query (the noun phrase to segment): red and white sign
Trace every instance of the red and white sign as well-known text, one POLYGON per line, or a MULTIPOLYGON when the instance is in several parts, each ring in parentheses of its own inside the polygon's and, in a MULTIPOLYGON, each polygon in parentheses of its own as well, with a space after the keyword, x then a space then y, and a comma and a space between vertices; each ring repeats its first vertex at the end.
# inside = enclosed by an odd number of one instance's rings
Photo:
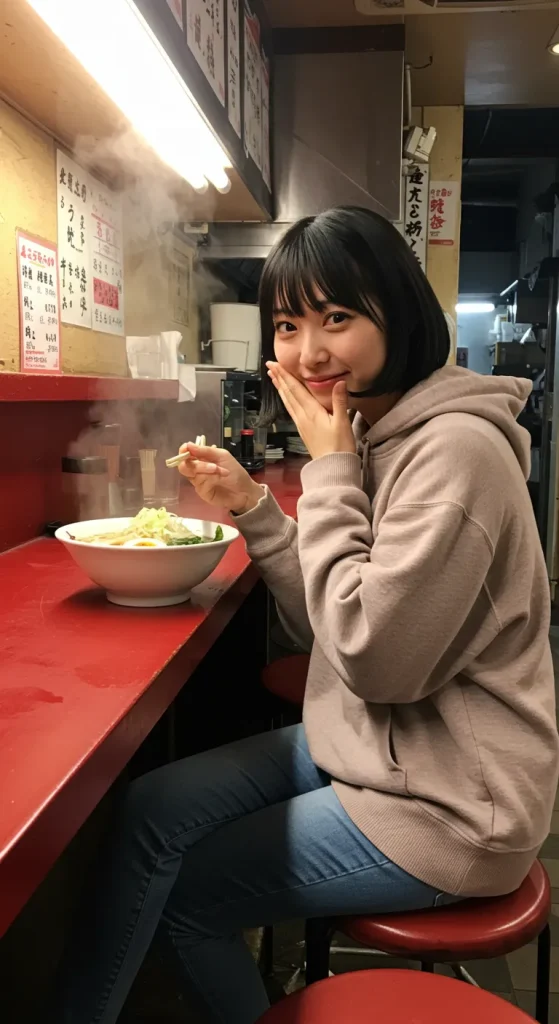
POLYGON ((183 15, 182 0, 167 0, 167 3, 171 10, 177 22, 181 29, 183 29, 183 15))
POLYGON ((430 183, 429 196, 429 224, 428 239, 429 245, 436 245, 453 246, 457 244, 458 208, 460 197, 459 183, 452 181, 434 181, 430 183))
POLYGON ((92 325, 94 329, 104 333, 124 335, 122 210, 121 198, 91 176, 90 181, 91 237, 91 264, 93 287, 92 325))
POLYGON ((60 342, 60 306, 57 247, 53 244, 21 231, 16 232, 19 300, 21 371, 28 373, 61 373, 60 342))

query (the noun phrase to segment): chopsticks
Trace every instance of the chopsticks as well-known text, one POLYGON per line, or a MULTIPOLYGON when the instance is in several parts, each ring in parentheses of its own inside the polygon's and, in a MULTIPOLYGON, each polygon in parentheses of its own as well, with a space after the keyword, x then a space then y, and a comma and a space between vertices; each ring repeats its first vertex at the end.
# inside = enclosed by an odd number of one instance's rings
MULTIPOLYGON (((190 458, 190 453, 186 451, 166 460, 165 463, 168 468, 178 467, 183 462, 190 458)), ((206 445, 206 439, 205 435, 198 435, 195 442, 196 446, 205 447, 206 445)))

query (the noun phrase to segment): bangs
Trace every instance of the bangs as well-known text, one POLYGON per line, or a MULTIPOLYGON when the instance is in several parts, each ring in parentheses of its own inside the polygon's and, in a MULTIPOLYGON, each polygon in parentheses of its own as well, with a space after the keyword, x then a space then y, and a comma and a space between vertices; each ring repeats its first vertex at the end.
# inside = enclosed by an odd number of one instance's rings
POLYGON ((378 299, 371 289, 371 281, 364 281, 359 266, 340 242, 333 244, 323 236, 303 231, 286 240, 283 246, 275 252, 265 265, 260 286, 260 303, 263 318, 271 322, 275 312, 281 311, 289 316, 302 318, 307 308, 321 313, 326 305, 342 306, 367 317, 378 327, 382 329, 382 319, 379 314, 378 299))

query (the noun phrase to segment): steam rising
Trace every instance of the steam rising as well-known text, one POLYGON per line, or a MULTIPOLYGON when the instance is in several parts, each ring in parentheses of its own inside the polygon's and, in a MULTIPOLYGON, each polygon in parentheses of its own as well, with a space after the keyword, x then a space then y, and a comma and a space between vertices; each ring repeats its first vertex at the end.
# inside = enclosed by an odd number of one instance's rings
MULTIPOLYGON (((99 142, 87 136, 78 139, 74 152, 77 161, 122 195, 123 219, 125 328, 127 335, 146 336, 179 329, 183 339, 180 348, 187 362, 200 362, 200 312, 206 320, 209 302, 222 298, 236 298, 203 264, 197 263, 195 247, 181 232, 179 224, 211 221, 217 196, 212 186, 201 196, 161 163, 131 129, 99 142), (185 323, 174 318, 177 308, 173 293, 178 264, 190 282, 190 299, 185 323)), ((137 455, 139 448, 155 448, 166 455, 175 453, 184 436, 182 407, 171 401, 98 401, 90 411, 91 426, 70 445, 69 454, 74 456, 95 455, 107 441, 108 425, 118 424, 121 455, 137 455)), ((80 519, 90 518, 90 511, 85 504, 80 510, 80 519)))

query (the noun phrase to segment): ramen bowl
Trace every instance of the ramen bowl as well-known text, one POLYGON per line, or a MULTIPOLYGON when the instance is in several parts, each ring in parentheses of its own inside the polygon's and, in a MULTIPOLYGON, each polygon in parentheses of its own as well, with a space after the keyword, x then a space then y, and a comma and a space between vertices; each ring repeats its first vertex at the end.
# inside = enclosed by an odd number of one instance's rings
MULTIPOLYGON (((79 538, 99 534, 110 533, 124 529, 130 524, 132 518, 116 518, 85 521, 58 528, 55 535, 64 545, 78 565, 93 582, 104 589, 108 600, 113 604, 136 607, 159 607, 179 604, 189 599, 192 589, 204 581, 215 569, 230 545, 240 534, 231 526, 220 524, 224 539, 189 545, 175 545, 160 547, 128 547, 105 544, 100 540, 93 543, 82 542, 79 538)), ((184 524, 194 533, 206 538, 214 538, 218 524, 199 520, 183 519, 184 524)))

